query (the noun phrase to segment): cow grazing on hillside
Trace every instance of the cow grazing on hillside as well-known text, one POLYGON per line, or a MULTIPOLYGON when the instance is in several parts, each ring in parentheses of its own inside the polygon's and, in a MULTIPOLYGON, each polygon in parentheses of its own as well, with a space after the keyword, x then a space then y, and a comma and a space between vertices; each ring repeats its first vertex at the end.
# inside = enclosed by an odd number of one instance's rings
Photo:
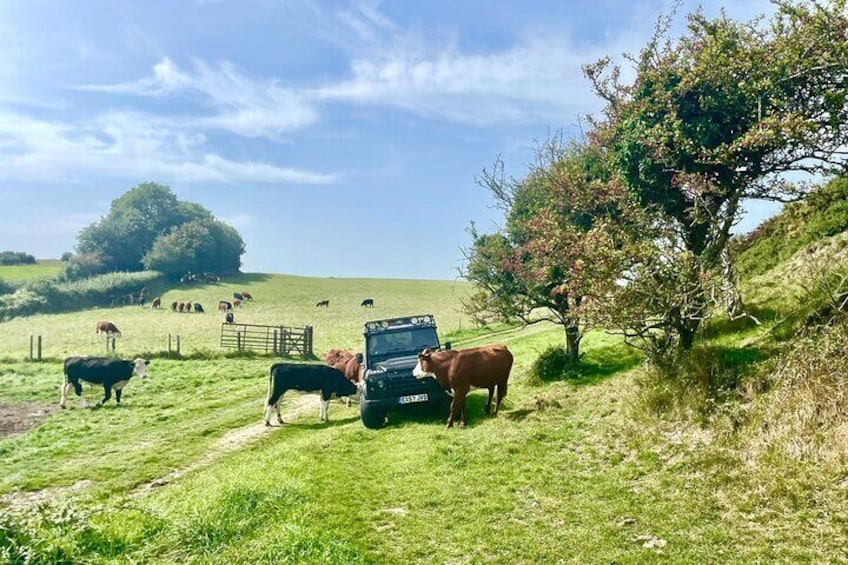
POLYGON ((161 297, 157 297, 152 301, 151 308, 158 309, 161 307, 161 297))
POLYGON ((513 354, 503 345, 491 345, 462 350, 433 351, 427 347, 418 357, 418 363, 412 373, 418 378, 435 377, 441 386, 451 391, 453 397, 446 428, 453 427, 455 412, 460 411, 460 427, 466 426, 466 397, 471 388, 487 388, 489 392, 485 412, 490 412, 495 388, 497 386, 497 400, 492 414, 496 415, 502 400, 507 395, 507 383, 513 362, 513 354))
POLYGON ((236 308, 240 308, 242 301, 238 299, 234 299, 233 302, 233 307, 236 308))
POLYGON ((232 310, 232 305, 230 302, 221 300, 220 302, 219 300, 218 310, 222 312, 226 312, 232 310))
POLYGON ((96 327, 96 334, 104 333, 108 336, 114 335, 121 336, 121 332, 111 321, 102 320, 97 322, 96 327))
POLYGON ((279 425, 284 423, 281 416, 280 405, 282 397, 287 390, 295 390, 309 392, 321 392, 321 397, 319 416, 320 421, 328 421, 328 414, 329 402, 332 396, 350 396, 356 394, 358 390, 356 386, 344 377, 343 373, 337 369, 325 365, 278 363, 271 366, 269 381, 269 388, 265 406, 265 425, 270 426, 271 411, 276 410, 279 425))
POLYGON ((205 312, 201 304, 195 302, 193 306, 194 308, 194 312, 197 313, 203 313, 205 312))
POLYGON ((233 295, 232 294, 234 300, 240 301, 244 299, 243 294, 236 292, 234 292, 233 295))
POLYGON ((234 316, 232 312, 227 312, 225 316, 225 323, 230 324, 234 323, 234 316))
POLYGON ((241 293, 243 300, 250 301, 254 300, 253 299, 252 295, 249 292, 243 291, 241 293))
POLYGON ((373 308, 374 306, 374 299, 370 298, 366 298, 361 302, 361 306, 364 307, 369 307, 373 308))
POLYGON ((171 303, 171 310, 175 312, 176 312, 179 304, 177 301, 175 301, 171 303))
POLYGON ((323 300, 316 303, 316 307, 329 307, 330 300, 323 300))
POLYGON ((82 408, 87 405, 82 395, 82 382, 104 386, 104 397, 96 406, 103 406, 111 397, 112 390, 115 391, 116 404, 120 405, 122 390, 134 374, 145 379, 148 362, 143 359, 138 358, 133 361, 98 357, 70 357, 65 359, 64 366, 64 378, 60 403, 61 408, 65 408, 68 394, 72 387, 80 399, 82 408))

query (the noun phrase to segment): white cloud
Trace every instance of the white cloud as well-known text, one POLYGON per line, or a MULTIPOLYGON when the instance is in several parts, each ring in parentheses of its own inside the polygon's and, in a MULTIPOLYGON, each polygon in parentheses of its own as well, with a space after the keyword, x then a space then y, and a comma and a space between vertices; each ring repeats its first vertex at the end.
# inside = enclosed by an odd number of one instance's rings
POLYGON ((242 73, 231 63, 225 62, 212 66, 203 61, 195 60, 191 71, 184 71, 169 58, 164 58, 153 67, 152 75, 136 81, 107 85, 81 85, 78 89, 108 93, 152 97, 182 96, 199 98, 196 112, 202 115, 181 118, 182 125, 203 129, 223 129, 244 137, 265 137, 275 139, 282 134, 298 130, 317 121, 318 113, 304 97, 295 90, 283 88, 274 80, 253 80, 242 73))
POLYGON ((105 114, 83 125, 48 122, 9 112, 0 112, 0 151, 4 164, 0 171, 0 179, 57 180, 81 181, 94 174, 141 179, 153 178, 189 182, 213 182, 232 183, 239 182, 323 184, 337 181, 336 175, 312 172, 255 161, 235 161, 207 150, 204 135, 171 126, 167 121, 140 114, 114 112, 105 114))

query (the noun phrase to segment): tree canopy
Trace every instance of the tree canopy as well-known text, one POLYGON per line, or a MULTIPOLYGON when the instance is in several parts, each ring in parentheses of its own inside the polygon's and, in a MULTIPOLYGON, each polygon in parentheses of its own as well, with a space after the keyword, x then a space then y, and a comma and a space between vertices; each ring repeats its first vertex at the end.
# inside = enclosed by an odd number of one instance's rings
MULTIPOLYGON (((605 59, 585 69, 598 94, 607 100, 606 120, 598 125, 606 131, 615 167, 632 194, 646 207, 657 210, 681 240, 688 260, 695 263, 686 267, 695 279, 705 279, 707 272, 718 267, 745 197, 784 200, 799 197, 800 185, 786 183, 779 175, 792 171, 832 173, 843 169, 848 139, 848 20, 844 0, 825 2, 777 2, 777 13, 765 26, 762 19, 744 23, 732 21, 725 14, 711 21, 698 12, 688 16, 688 30, 679 40, 668 39, 668 19, 659 26, 655 36, 636 58, 636 78, 632 85, 621 85, 619 72, 605 59)), ((688 301, 694 310, 681 314, 678 329, 683 349, 690 347, 699 325, 706 295, 688 301)))
POLYGON ((501 234, 480 234, 472 227, 473 246, 467 253, 466 278, 476 283, 483 292, 472 297, 467 306, 476 315, 488 311, 502 318, 518 318, 528 323, 546 318, 564 327, 566 349, 572 362, 579 358, 579 345, 586 327, 586 300, 607 294, 630 258, 629 243, 634 241, 630 213, 631 207, 626 192, 608 173, 606 157, 598 144, 593 141, 564 143, 556 137, 538 148, 536 161, 524 179, 507 181, 500 173, 499 165, 490 173, 484 172, 480 182, 491 191, 506 214, 506 225, 501 234), (538 309, 545 309, 549 315, 540 318, 538 309))
POLYGON ((169 187, 153 183, 142 183, 112 202, 109 213, 80 232, 77 245, 78 259, 72 262, 76 266, 87 265, 82 271, 87 273, 93 268, 99 271, 136 271, 148 268, 176 275, 192 270, 198 271, 233 272, 240 268, 240 258, 244 251, 244 243, 236 230, 215 219, 209 211, 199 204, 179 200, 169 187))

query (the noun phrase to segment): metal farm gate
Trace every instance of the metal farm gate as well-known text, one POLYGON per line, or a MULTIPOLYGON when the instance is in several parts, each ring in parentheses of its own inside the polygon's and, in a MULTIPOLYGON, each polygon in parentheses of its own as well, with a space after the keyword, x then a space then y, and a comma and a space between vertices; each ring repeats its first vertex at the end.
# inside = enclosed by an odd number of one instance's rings
POLYGON ((306 357, 313 355, 313 326, 297 327, 273 326, 249 324, 223 323, 221 328, 220 347, 231 348, 239 351, 250 350, 262 351, 282 356, 297 354, 306 357))

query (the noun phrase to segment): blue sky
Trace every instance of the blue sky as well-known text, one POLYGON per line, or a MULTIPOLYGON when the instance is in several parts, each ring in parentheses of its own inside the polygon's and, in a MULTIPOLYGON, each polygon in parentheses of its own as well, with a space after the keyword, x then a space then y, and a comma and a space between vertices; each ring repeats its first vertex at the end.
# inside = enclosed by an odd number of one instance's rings
MULTIPOLYGON (((78 231, 107 213, 111 201, 143 181, 169 185, 181 199, 198 202, 238 229, 247 243, 242 270, 316 276, 456 279, 471 220, 484 231, 493 231, 502 219, 475 178, 500 156, 509 176, 523 177, 535 143, 558 131, 575 136, 579 117, 602 108, 579 68, 602 57, 637 52, 650 36, 657 16, 670 10, 671 0, 478 1, 148 0, 144 2, 109 0, 5 0, 0 3, 0 200, 5 215, 0 227, 0 250, 26 251, 40 258, 55 258, 74 248, 78 231)), ((766 0, 700 3, 709 15, 724 7, 733 18, 746 19, 773 10, 766 0)), ((773 206, 749 205, 750 213, 738 230, 747 231, 776 210, 773 206)), ((700 4, 685 1, 683 14, 700 4)))

